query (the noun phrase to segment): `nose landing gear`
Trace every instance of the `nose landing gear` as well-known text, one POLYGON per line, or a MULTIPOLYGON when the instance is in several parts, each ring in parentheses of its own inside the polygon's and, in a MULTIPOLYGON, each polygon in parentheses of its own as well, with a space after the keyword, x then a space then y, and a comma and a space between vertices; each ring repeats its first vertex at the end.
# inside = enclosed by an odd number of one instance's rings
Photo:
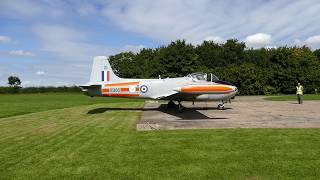
POLYGON ((225 109, 224 104, 219 104, 218 107, 219 110, 224 110, 225 109))
POLYGON ((225 109, 224 102, 223 100, 222 103, 218 105, 217 109, 218 108, 220 110, 224 110, 225 109))

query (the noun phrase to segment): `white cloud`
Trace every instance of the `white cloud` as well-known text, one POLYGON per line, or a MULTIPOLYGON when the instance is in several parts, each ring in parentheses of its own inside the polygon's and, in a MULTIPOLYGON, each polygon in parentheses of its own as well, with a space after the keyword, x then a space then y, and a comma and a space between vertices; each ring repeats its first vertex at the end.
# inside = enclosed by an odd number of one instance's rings
POLYGON ((66 10, 67 6, 65 2, 61 1, 53 1, 55 2, 48 1, 42 0, 44 1, 22 0, 2 0, 0 6, 0 15, 7 17, 15 18, 20 19, 27 19, 31 17, 34 18, 41 18, 46 17, 46 18, 50 17, 54 18, 56 17, 60 17, 66 13, 64 12, 70 12, 66 10))
POLYGON ((250 35, 246 37, 244 41, 245 41, 247 46, 250 47, 256 48, 260 47, 264 47, 270 44, 271 42, 271 35, 263 33, 255 33, 257 34, 250 35))
POLYGON ((294 45, 299 46, 305 46, 303 45, 310 47, 311 49, 315 49, 320 48, 320 35, 313 35, 315 36, 311 36, 305 39, 306 40, 296 39, 294 41, 294 45))
POLYGON ((16 56, 30 56, 28 57, 32 56, 35 56, 35 54, 33 53, 21 50, 11 50, 9 53, 9 55, 16 56))
POLYGON ((146 47, 142 45, 125 45, 124 47, 120 49, 120 52, 126 52, 130 51, 136 53, 137 53, 142 49, 146 47))
POLYGON ((266 46, 263 48, 270 49, 276 49, 277 47, 278 46, 274 46, 270 45, 272 46, 266 46))
MULTIPOLYGON (((66 85, 66 83, 73 84, 77 83, 82 84, 88 81, 90 76, 92 60, 94 56, 101 55, 110 55, 120 51, 124 48, 113 49, 102 45, 88 42, 90 38, 90 34, 78 29, 67 26, 59 25, 38 24, 32 27, 32 31, 39 40, 42 47, 41 50, 49 54, 50 59, 45 60, 47 61, 36 66, 36 70, 46 69, 45 76, 46 74, 46 82, 39 78, 42 76, 34 76, 38 81, 34 81, 34 84, 46 85, 44 83, 50 83, 56 85, 66 85), (62 80, 66 81, 62 84, 58 83, 62 80), (55 62, 53 63, 47 63, 49 62, 55 62)), ((37 75, 41 75, 43 74, 38 72, 37 75)), ((125 47, 131 49, 134 47, 125 47)))
POLYGON ((32 31, 37 38, 39 39, 42 46, 41 50, 50 54, 51 56, 50 61, 55 62, 54 64, 45 63, 40 65, 35 66, 36 70, 46 69, 45 75, 47 81, 45 82, 38 78, 42 76, 36 76, 35 79, 39 79, 38 82, 34 81, 34 84, 42 84, 50 82, 59 85, 73 84, 75 83, 82 84, 88 81, 90 76, 92 60, 94 56, 101 55, 109 55, 124 51, 131 51, 136 52, 145 47, 142 45, 128 45, 118 48, 112 48, 102 45, 87 42, 90 38, 90 34, 80 30, 67 26, 57 25, 39 24, 32 27, 32 31), (66 80, 63 84, 57 82, 61 82, 61 80, 66 80))
POLYGON ((320 35, 315 35, 317 36, 312 36, 306 39, 305 43, 311 45, 320 45, 320 35))
POLYGON ((32 1, 18 0, 14 1, 8 0, 4 0, 1 2, 0 11, 1 9, 1 14, 10 15, 14 15, 14 14, 27 16, 34 15, 40 12, 41 10, 41 8, 39 6, 40 3, 38 4, 32 1), (12 13, 13 12, 15 13, 12 13))
POLYGON ((301 45, 301 40, 299 39, 295 39, 294 41, 294 45, 301 45))
POLYGON ((37 37, 41 40, 43 46, 42 50, 49 52, 56 56, 58 56, 68 61, 87 61, 87 62, 97 55, 109 55, 111 51, 106 47, 101 45, 89 43, 86 42, 86 39, 88 39, 88 35, 84 32, 77 29, 59 25, 48 25, 40 24, 42 25, 37 25, 33 27, 33 31, 37 37))
POLYGON ((11 41, 10 37, 6 36, 1 36, 0 34, 0 43, 7 43, 11 42, 11 41))
POLYGON ((96 7, 92 4, 86 3, 82 3, 84 4, 76 4, 75 8, 78 13, 83 16, 85 16, 92 15, 97 13, 97 11, 96 7))
MULTIPOLYGON (((103 15, 125 30, 142 34, 153 39, 163 40, 167 42, 180 38, 185 39, 189 42, 195 43, 200 42, 207 37, 213 35, 227 39, 234 38, 241 40, 245 39, 248 34, 253 34, 259 32, 265 32, 272 35, 272 43, 278 46, 285 45, 294 39, 312 35, 320 31, 320 27, 314 22, 319 22, 320 18, 320 1, 316 0, 304 1, 276 0, 270 0, 266 1, 262 0, 251 1, 235 0, 214 1, 208 0, 192 0, 188 1, 182 0, 177 0, 173 1, 169 0, 154 1, 144 0, 126 0, 122 1, 111 1, 103 8, 103 15)), ((267 37, 261 44, 266 44, 267 37)))
MULTIPOLYGON (((4 79, 12 73, 18 73, 27 79, 32 79, 32 84, 38 84, 43 85, 56 83, 61 81, 82 83, 89 78, 92 57, 96 55, 108 55, 123 51, 131 50, 137 52, 143 47, 144 42, 153 46, 161 45, 177 39, 186 39, 188 43, 196 44, 205 40, 211 40, 218 43, 230 38, 236 38, 240 40, 245 40, 247 36, 262 32, 272 36, 270 41, 253 41, 255 46, 276 47, 295 44, 307 44, 313 47, 319 47, 315 35, 319 34, 320 27, 317 23, 320 19, 320 0, 297 1, 283 0, 257 0, 253 1, 237 0, 163 0, 159 1, 141 0, 102 1, 98 0, 88 1, 67 1, 59 0, 55 1, 43 0, 36 1, 30 0, 0 0, 0 17, 8 21, 2 32, 17 40, 32 30, 30 38, 20 39, 18 44, 11 43, 14 49, 25 49, 21 46, 31 45, 32 49, 43 50, 36 57, 42 61, 22 62, 13 57, 11 61, 0 61, 0 78, 4 79), (37 70, 46 70, 46 79, 36 74, 37 70), (106 44, 116 44, 117 47, 106 47, 106 44), (19 29, 20 31, 9 31, 12 29, 19 29), (87 29, 88 25, 93 26, 87 29), (295 42, 294 39, 301 40, 295 42)), ((4 48, 0 54, 8 55, 4 48)))
POLYGON ((66 82, 59 81, 55 83, 57 84, 55 85, 60 86, 73 86, 74 84, 66 82))
POLYGON ((37 71, 36 74, 39 75, 44 75, 47 74, 43 71, 37 71))
POLYGON ((219 36, 209 36, 207 37, 203 40, 208 41, 212 41, 216 43, 221 43, 225 42, 225 39, 224 39, 219 36))
POLYGON ((30 81, 22 81, 21 84, 23 87, 26 86, 30 85, 31 84, 33 83, 30 81))

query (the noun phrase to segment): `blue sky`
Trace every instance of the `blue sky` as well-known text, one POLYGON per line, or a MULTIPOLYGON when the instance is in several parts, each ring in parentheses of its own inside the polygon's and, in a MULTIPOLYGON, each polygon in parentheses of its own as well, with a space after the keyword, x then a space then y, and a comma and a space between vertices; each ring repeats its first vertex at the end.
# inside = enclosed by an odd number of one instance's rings
POLYGON ((199 44, 204 40, 212 40, 219 43, 231 38, 236 38, 245 42, 247 46, 255 48, 264 47, 272 47, 300 45, 306 45, 313 49, 320 48, 320 0, 314 0, 182 0, 120 0, 116 1, 88 0, 0 0, 0 85, 5 85, 9 75, 18 75, 22 80, 24 86, 57 85, 77 85, 86 83, 89 79, 91 69, 92 57, 99 55, 110 55, 129 50, 137 52, 144 47, 154 48, 168 43, 177 39, 183 39, 195 45, 199 44))

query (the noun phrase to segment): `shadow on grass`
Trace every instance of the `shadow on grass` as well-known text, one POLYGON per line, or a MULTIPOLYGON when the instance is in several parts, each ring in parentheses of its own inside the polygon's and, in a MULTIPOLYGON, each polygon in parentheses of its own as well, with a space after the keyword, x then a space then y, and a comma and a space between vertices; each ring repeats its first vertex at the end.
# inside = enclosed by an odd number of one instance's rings
MULTIPOLYGON (((188 107, 183 110, 183 112, 178 112, 174 109, 169 109, 166 104, 162 104, 158 107, 152 108, 129 108, 131 107, 125 108, 117 107, 103 108, 99 108, 93 109, 88 111, 87 114, 96 114, 103 113, 109 111, 157 111, 165 113, 173 116, 178 117, 182 120, 190 120, 213 119, 229 119, 227 118, 215 118, 209 117, 205 115, 198 111, 199 110, 219 110, 218 108, 214 107, 188 107)), ((225 110, 231 109, 233 108, 225 108, 225 110)))

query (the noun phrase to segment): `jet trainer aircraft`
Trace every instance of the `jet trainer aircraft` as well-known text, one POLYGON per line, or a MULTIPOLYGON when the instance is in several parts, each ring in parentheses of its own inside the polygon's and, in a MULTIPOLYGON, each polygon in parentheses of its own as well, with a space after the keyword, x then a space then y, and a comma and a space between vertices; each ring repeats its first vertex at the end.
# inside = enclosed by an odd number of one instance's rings
POLYGON ((224 109, 224 103, 228 101, 236 95, 237 91, 237 87, 227 82, 221 81, 217 78, 211 78, 211 81, 207 81, 207 74, 203 73, 193 73, 186 76, 185 77, 157 79, 127 79, 121 78, 114 74, 107 57, 103 56, 96 56, 93 61, 92 70, 90 80, 86 85, 81 86, 83 92, 87 95, 92 97, 96 96, 113 97, 124 97, 148 99, 163 100, 169 100, 167 108, 172 108, 176 107, 179 112, 183 111, 183 106, 181 105, 181 101, 204 101, 221 101, 222 103, 218 105, 218 109, 224 109), (177 106, 173 101, 179 102, 177 106))

